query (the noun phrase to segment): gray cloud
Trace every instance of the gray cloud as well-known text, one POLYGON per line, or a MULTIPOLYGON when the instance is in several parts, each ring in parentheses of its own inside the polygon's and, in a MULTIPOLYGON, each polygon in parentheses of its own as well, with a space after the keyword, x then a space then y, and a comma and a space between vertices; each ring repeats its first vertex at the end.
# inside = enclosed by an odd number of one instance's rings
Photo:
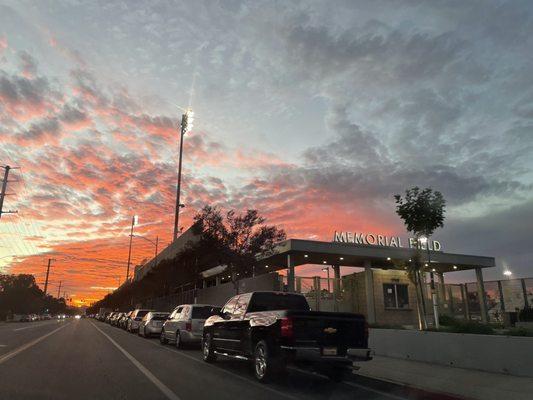
MULTIPOLYGON (((517 206, 494 211, 488 216, 459 219, 450 217, 443 231, 438 236, 455 250, 461 252, 476 254, 497 256, 498 265, 508 267, 518 276, 531 277, 531 268, 532 252, 531 241, 533 214, 533 200, 529 199, 517 206)), ((484 272, 492 279, 498 277, 501 270, 484 272)))

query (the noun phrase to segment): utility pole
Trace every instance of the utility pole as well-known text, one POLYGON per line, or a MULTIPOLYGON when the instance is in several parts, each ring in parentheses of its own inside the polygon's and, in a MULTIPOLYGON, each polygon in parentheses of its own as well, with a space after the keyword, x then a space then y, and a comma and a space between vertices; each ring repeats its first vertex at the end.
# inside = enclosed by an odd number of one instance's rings
POLYGON ((19 167, 11 167, 7 165, 1 167, 5 170, 0 193, 0 219, 2 216, 2 214, 8 214, 17 213, 17 211, 10 210, 8 211, 3 211, 3 207, 5 196, 7 195, 6 192, 8 182, 14 182, 12 181, 8 181, 9 174, 10 170, 18 168, 19 167))
POLYGON ((180 203, 181 187, 182 162, 183 154, 183 143, 185 134, 191 130, 193 126, 194 114, 192 110, 188 109, 182 116, 181 122, 180 135, 179 161, 178 164, 178 175, 177 192, 176 199, 175 216, 174 229, 173 240, 176 241, 179 231, 179 212, 181 207, 184 207, 184 205, 180 203))
POLYGON ((154 265, 155 266, 157 266, 157 262, 158 248, 159 239, 157 235, 156 237, 155 248, 154 265))
POLYGON ((44 291, 44 292, 45 297, 47 293, 48 283, 50 268, 52 259, 48 259, 48 264, 47 268, 45 284, 44 291))
POLYGON ((128 258, 127 266, 126 283, 129 279, 129 273, 131 261, 132 244, 133 236, 133 230, 136 223, 137 217, 135 214, 132 218, 131 230, 130 235, 129 247, 128 258))
POLYGON ((59 282, 58 295, 58 300, 60 297, 60 293, 61 289, 62 281, 59 282))

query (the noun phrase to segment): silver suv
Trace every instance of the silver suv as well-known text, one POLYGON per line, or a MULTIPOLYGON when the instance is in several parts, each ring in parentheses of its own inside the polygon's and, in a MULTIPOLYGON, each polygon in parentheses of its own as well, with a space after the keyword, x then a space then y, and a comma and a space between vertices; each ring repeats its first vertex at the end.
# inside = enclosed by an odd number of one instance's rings
POLYGON ((155 310, 145 309, 138 309, 134 310, 129 319, 127 323, 127 328, 126 326, 127 331, 133 333, 138 331, 138 329, 143 317, 149 312, 155 310))
POLYGON ((174 309, 164 324, 161 333, 160 340, 163 345, 171 342, 175 343, 179 349, 185 344, 190 343, 200 344, 203 333, 203 328, 205 320, 220 310, 220 307, 203 304, 186 304, 178 306, 174 309))
POLYGON ((139 336, 149 337, 153 335, 159 336, 162 330, 163 323, 166 321, 169 316, 169 312, 148 312, 143 318, 139 326, 138 331, 139 336))

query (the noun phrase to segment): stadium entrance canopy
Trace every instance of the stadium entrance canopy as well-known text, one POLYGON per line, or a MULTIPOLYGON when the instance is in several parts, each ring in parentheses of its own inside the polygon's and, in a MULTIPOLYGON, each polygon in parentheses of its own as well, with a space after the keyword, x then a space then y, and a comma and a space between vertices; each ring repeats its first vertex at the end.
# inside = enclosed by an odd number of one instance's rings
MULTIPOLYGON (((332 265, 336 279, 340 279, 341 275, 340 270, 342 266, 361 267, 365 269, 367 283, 366 288, 367 305, 373 306, 373 284, 372 269, 398 269, 400 264, 411 262, 417 251, 417 244, 411 239, 404 241, 397 237, 385 237, 381 235, 341 234, 336 233, 333 242, 293 239, 288 239, 277 244, 272 252, 259 254, 257 258, 256 271, 270 271, 287 270, 287 288, 290 292, 295 290, 295 267, 303 265, 332 265)), ((424 245, 420 245, 421 260, 444 281, 443 274, 447 272, 475 270, 479 289, 482 317, 485 321, 487 315, 486 299, 483 283, 482 268, 495 267, 495 259, 491 257, 450 253, 439 251, 442 247, 440 243, 432 240, 429 244, 429 251, 424 245)), ((369 322, 375 321, 374 311, 369 308, 368 312, 369 322)))

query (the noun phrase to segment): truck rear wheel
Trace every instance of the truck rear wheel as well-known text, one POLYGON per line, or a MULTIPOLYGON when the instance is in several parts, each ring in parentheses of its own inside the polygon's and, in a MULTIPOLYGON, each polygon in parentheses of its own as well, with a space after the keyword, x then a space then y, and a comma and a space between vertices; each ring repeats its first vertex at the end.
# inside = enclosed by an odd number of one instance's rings
POLYGON ((274 354, 271 348, 265 340, 260 340, 255 346, 253 363, 254 361, 254 374, 257 380, 261 382, 268 382, 280 375, 284 371, 282 359, 274 354))

